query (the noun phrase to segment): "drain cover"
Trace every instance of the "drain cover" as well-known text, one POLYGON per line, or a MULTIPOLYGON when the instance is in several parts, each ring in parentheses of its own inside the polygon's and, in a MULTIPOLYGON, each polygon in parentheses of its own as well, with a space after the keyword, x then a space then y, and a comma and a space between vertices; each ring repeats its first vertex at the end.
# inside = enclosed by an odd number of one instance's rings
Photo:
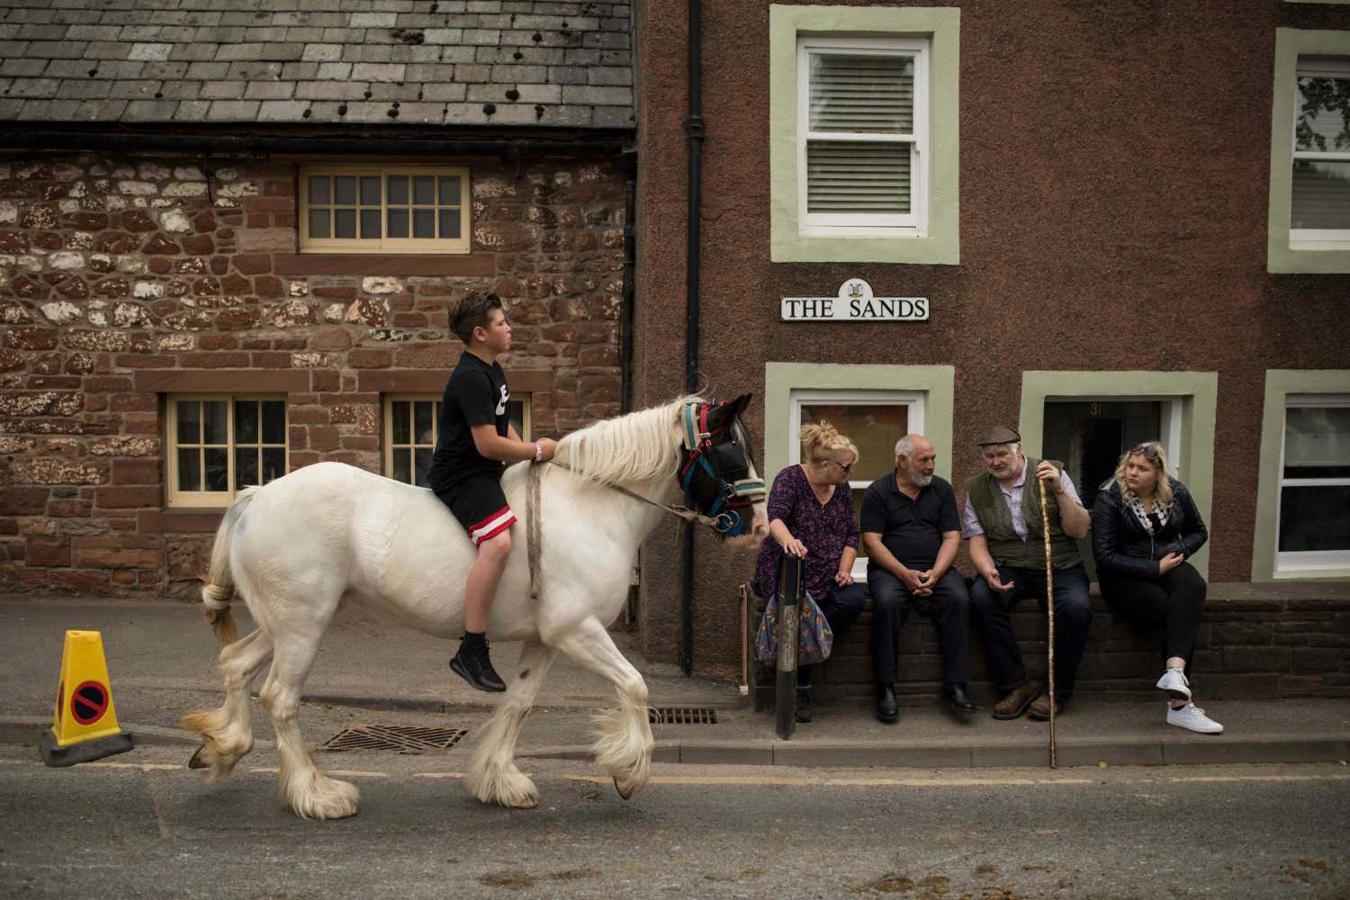
POLYGON ((649 724, 693 725, 698 724, 717 724, 716 710, 711 708, 679 707, 648 707, 649 724))
POLYGON ((361 724, 347 727, 323 745, 320 749, 336 751, 365 750, 390 750, 405 754, 416 754, 428 751, 453 748, 465 735, 467 730, 395 725, 361 724))

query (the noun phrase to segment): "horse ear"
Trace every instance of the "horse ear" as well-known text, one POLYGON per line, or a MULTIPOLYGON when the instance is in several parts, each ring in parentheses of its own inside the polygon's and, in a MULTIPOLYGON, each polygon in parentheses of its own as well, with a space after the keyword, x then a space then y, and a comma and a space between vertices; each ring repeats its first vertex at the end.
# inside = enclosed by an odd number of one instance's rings
POLYGON ((743 412, 752 398, 752 394, 746 393, 716 407, 712 414, 711 426, 719 429, 727 425, 743 412))

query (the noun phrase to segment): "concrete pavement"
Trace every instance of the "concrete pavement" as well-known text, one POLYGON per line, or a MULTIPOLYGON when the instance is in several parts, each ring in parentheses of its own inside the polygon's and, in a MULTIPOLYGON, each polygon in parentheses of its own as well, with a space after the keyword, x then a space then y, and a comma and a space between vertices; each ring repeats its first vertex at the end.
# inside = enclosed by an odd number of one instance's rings
MULTIPOLYGON (((120 723, 142 743, 198 743, 192 735, 175 728, 179 716, 190 708, 218 705, 222 688, 213 666, 219 647, 197 604, 107 600, 44 600, 13 596, 0 602, 0 743, 35 743, 41 729, 49 726, 65 629, 76 628, 102 632, 120 723)), ((937 704, 903 707, 899 725, 877 723, 867 705, 817 706, 815 722, 799 726, 791 741, 777 741, 771 715, 752 712, 734 685, 680 676, 674 666, 647 663, 615 636, 649 683, 652 707, 703 708, 716 724, 654 725, 658 762, 849 767, 1044 767, 1048 761, 1046 724, 1029 721, 995 722, 986 710, 969 718, 958 717, 937 704)), ((1201 704, 1227 728, 1223 736, 1197 735, 1164 725, 1164 701, 1105 703, 1086 695, 1076 699, 1057 723, 1059 766, 1329 762, 1350 760, 1350 700, 1227 701, 1201 704)), ((350 721, 392 722, 467 729, 469 735, 488 718, 497 697, 470 690, 444 665, 455 645, 354 611, 342 611, 329 632, 306 685, 302 724, 311 740, 350 721)), ((518 750, 524 757, 587 758, 591 713, 612 703, 612 691, 602 679, 561 658, 550 670, 518 750)), ((519 647, 506 643, 493 647, 499 668, 509 680, 519 647)), ((242 603, 235 605, 242 634, 252 627, 242 603)), ((262 714, 256 717, 263 740, 271 733, 262 714)))

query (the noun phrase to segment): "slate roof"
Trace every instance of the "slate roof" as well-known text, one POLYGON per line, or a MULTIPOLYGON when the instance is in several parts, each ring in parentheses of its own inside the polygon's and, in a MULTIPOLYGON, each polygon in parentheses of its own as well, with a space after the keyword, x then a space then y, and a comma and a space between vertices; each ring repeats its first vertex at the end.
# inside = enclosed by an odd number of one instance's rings
POLYGON ((633 120, 629 3, 514 0, 0 0, 0 121, 160 123, 372 123, 632 128, 633 120))

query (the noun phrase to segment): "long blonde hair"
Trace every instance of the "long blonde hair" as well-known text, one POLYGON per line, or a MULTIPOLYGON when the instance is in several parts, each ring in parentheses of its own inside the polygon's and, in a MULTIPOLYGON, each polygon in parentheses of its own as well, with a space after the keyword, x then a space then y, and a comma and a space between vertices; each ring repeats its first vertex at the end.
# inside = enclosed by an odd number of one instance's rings
POLYGON ((1140 456, 1154 467, 1157 479, 1154 491, 1155 500, 1163 507, 1170 507, 1173 501, 1173 490, 1168 472, 1166 453, 1162 444, 1156 441, 1146 441, 1135 446, 1122 455, 1113 477, 1123 497, 1130 493, 1125 481, 1125 470, 1130 456, 1140 456))
POLYGON ((859 455, 856 445, 848 438, 840 433, 826 421, 803 425, 800 433, 802 453, 801 457, 804 462, 817 466, 823 465, 832 460, 839 451, 845 450, 851 453, 856 464, 859 455))

